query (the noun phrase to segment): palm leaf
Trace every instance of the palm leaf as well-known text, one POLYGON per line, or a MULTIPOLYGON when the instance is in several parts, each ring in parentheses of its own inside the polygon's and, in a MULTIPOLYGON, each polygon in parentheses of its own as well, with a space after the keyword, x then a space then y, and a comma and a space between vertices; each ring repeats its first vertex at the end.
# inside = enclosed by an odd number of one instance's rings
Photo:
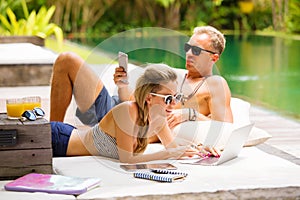
POLYGON ((62 29, 58 26, 57 25, 54 29, 54 33, 58 42, 59 48, 60 49, 62 49, 63 39, 63 33, 62 29))
POLYGON ((51 6, 48 10, 46 15, 44 17, 44 23, 47 24, 48 24, 54 13, 56 8, 55 6, 51 6))
POLYGON ((8 21, 6 17, 2 15, 0 15, 0 20, 4 26, 4 27, 10 31, 11 29, 11 25, 8 21))
POLYGON ((18 22, 18 26, 19 26, 17 34, 16 32, 15 35, 31 35, 31 32, 28 32, 27 27, 26 29, 27 21, 24 19, 20 19, 18 22))
POLYGON ((19 27, 18 26, 18 22, 16 21, 16 17, 12 10, 9 8, 8 7, 6 11, 10 21, 11 27, 10 31, 13 33, 16 32, 18 32, 19 27))
POLYGON ((23 1, 21 2, 24 15, 26 19, 28 18, 29 14, 26 2, 25 0, 21 0, 23 1))
POLYGON ((34 34, 35 28, 36 19, 36 15, 35 11, 32 11, 26 21, 26 31, 27 33, 34 34))
POLYGON ((37 20, 36 21, 36 25, 40 27, 43 27, 45 23, 44 20, 45 17, 47 13, 47 11, 46 7, 42 6, 38 12, 37 13, 37 17, 36 15, 37 20))
POLYGON ((41 38, 45 39, 47 36, 44 32, 40 31, 36 33, 35 36, 41 37, 41 38))

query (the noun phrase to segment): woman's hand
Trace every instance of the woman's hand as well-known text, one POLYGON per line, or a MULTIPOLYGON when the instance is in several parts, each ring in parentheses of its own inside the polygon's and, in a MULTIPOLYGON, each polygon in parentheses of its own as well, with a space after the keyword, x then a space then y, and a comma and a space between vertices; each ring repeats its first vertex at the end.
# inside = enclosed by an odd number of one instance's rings
POLYGON ((214 147, 203 146, 202 144, 199 144, 197 147, 198 150, 202 153, 207 156, 211 156, 210 155, 217 157, 220 157, 221 153, 221 152, 218 148, 214 147))
POLYGON ((175 148, 167 148, 166 150, 168 154, 167 157, 167 159, 179 159, 183 157, 193 157, 195 155, 199 155, 200 157, 200 153, 198 149, 194 148, 193 148, 189 145, 187 146, 179 146, 175 148))

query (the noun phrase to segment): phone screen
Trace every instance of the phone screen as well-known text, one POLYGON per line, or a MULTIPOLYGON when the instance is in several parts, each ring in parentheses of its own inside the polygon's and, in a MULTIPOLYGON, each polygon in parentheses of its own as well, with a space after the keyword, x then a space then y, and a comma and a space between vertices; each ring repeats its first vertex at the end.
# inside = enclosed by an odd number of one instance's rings
POLYGON ((123 67, 126 72, 127 72, 128 68, 128 55, 126 53, 120 52, 118 54, 118 58, 119 66, 123 67))
POLYGON ((146 169, 174 169, 174 170, 178 168, 173 165, 169 163, 154 163, 152 164, 130 164, 120 165, 121 168, 127 171, 132 171, 146 169))

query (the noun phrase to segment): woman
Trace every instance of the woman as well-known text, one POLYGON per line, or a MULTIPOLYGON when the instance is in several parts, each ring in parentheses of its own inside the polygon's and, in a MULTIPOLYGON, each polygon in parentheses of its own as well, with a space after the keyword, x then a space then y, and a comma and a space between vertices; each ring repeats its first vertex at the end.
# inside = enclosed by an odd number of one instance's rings
MULTIPOLYGON (((84 155, 99 155, 121 160, 119 162, 130 163, 146 162, 152 160, 171 159, 176 159, 185 156, 192 156, 200 153, 198 150, 187 147, 178 147, 173 141, 173 137, 167 122, 167 117, 171 112, 175 104, 177 85, 176 79, 177 75, 171 68, 166 65, 160 64, 154 64, 147 67, 145 71, 138 80, 136 84, 136 88, 134 94, 135 101, 129 101, 121 103, 110 110, 97 125, 87 131, 73 129, 70 137, 67 142, 66 153, 67 156, 84 155), (165 147, 165 150, 150 154, 142 154, 148 144, 148 139, 156 135, 165 147)), ((55 156, 56 148, 60 148, 59 141, 54 133, 52 137, 54 156, 55 156)), ((65 124, 59 129, 70 129, 70 125, 65 124)))

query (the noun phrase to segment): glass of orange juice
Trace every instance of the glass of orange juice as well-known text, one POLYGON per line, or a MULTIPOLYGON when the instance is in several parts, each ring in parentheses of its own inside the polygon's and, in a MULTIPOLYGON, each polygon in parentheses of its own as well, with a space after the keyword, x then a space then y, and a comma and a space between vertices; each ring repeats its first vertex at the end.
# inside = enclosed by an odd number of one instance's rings
POLYGON ((6 101, 7 117, 10 119, 17 119, 21 118, 23 111, 24 113, 24 108, 23 99, 19 98, 13 98, 11 99, 7 99, 6 101))
POLYGON ((31 96, 29 97, 24 97, 23 99, 24 111, 27 110, 32 110, 37 107, 40 108, 41 108, 41 97, 37 96, 31 96))

